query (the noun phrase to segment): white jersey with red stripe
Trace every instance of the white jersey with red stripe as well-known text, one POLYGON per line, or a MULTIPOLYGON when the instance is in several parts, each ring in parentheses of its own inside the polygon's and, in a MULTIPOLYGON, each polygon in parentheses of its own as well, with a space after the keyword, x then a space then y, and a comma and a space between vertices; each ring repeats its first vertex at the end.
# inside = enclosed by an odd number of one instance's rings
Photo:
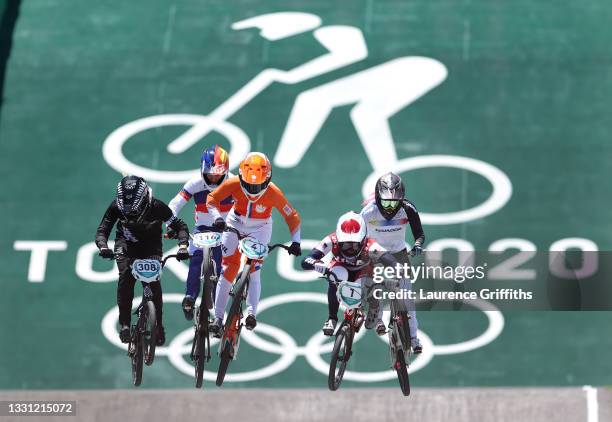
MULTIPOLYGON (((209 193, 214 190, 217 186, 208 186, 201 176, 196 176, 185 183, 180 192, 172 199, 168 205, 176 217, 187 202, 193 198, 195 205, 194 219, 196 227, 201 226, 212 226, 215 218, 210 213, 207 207, 206 202, 209 193)), ((219 211, 224 220, 233 205, 233 199, 230 197, 222 200, 219 211)), ((228 180, 234 174, 228 173, 225 180, 228 180)))
POLYGON ((325 255, 331 252, 333 257, 332 260, 332 264, 335 262, 340 263, 350 271, 354 271, 359 270, 371 265, 383 254, 388 251, 372 238, 366 238, 364 247, 356 257, 350 258, 343 256, 340 252, 340 247, 335 232, 332 232, 323 239, 315 248, 320 251, 325 255))

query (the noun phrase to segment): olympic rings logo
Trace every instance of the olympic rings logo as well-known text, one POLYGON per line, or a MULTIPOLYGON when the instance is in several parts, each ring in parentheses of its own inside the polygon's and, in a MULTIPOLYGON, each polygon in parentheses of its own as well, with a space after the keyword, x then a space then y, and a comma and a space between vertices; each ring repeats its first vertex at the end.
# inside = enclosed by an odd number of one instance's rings
MULTIPOLYGON (((325 337, 320 330, 311 337, 304 346, 300 346, 290 334, 280 328, 259 321, 256 331, 243 331, 241 338, 251 346, 264 352, 278 356, 277 360, 265 367, 249 371, 227 374, 225 382, 243 382, 259 380, 271 377, 285 371, 300 357, 304 357, 310 366, 321 374, 328 375, 329 364, 323 359, 322 354, 331 352, 333 347, 333 338, 325 337), (273 338, 275 342, 266 340, 257 333, 273 338)), ((478 300, 467 303, 483 311, 488 319, 487 328, 483 333, 471 339, 462 342, 450 344, 435 344, 427 334, 419 329, 418 335, 423 345, 423 353, 410 363, 409 372, 413 373, 423 368, 437 355, 448 355, 468 352, 487 345, 499 336, 504 326, 504 318, 501 312, 491 304, 483 300, 478 300)), ((191 325, 172 339, 168 345, 156 349, 156 356, 166 356, 174 367, 188 376, 194 376, 194 367, 184 358, 190 354, 194 331, 191 325)), ((258 315, 276 306, 304 302, 327 304, 327 296, 321 293, 303 292, 294 292, 275 295, 261 300, 258 309, 258 315)), ((127 345, 121 343, 116 329, 119 309, 115 306, 106 313, 101 323, 101 331, 109 342, 126 351, 127 345)), ((395 379, 396 375, 392 369, 369 372, 346 371, 344 378, 351 381, 362 382, 377 382, 395 379)), ((181 303, 184 295, 172 293, 163 295, 164 303, 181 303)), ((204 371, 204 379, 213 382, 216 378, 216 372, 204 371)), ((365 334, 367 330, 360 330, 353 341, 358 342, 365 334)), ((141 296, 133 299, 134 309, 142 301, 141 296)), ((218 339, 211 338, 211 348, 214 352, 218 339)), ((389 312, 384 313, 385 322, 389 323, 389 312)), ((377 337, 388 344, 387 336, 377 337)), ((386 361, 386 356, 380 358, 386 361)))

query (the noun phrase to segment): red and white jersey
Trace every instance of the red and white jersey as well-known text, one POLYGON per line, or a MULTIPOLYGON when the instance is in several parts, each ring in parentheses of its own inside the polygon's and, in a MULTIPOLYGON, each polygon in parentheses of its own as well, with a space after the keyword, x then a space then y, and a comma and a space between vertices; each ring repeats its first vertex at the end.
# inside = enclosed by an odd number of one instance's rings
POLYGON ((323 239, 315 248, 320 251, 325 255, 331 252, 333 256, 332 263, 336 262, 341 264, 350 271, 356 271, 371 265, 375 261, 383 254, 388 251, 373 239, 369 237, 365 239, 365 244, 362 250, 357 256, 350 258, 344 257, 340 252, 340 247, 335 232, 332 232, 323 239))

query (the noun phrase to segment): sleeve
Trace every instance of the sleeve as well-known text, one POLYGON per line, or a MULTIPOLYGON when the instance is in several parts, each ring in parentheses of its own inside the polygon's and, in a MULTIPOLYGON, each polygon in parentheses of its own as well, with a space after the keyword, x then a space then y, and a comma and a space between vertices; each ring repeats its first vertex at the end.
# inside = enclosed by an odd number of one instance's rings
POLYGON ((418 212, 415 206, 410 202, 405 199, 402 203, 402 206, 406 212, 413 236, 415 240, 414 244, 424 245, 425 241, 425 236, 424 232, 418 212))
POLYGON ((189 241, 189 233, 187 224, 182 220, 176 217, 168 205, 159 200, 157 200, 161 218, 165 221, 168 226, 177 232, 179 245, 188 245, 189 241))
POLYGON ((362 209, 360 212, 360 214, 366 223, 366 227, 367 233, 373 232, 372 231, 372 229, 369 216, 371 212, 371 206, 372 202, 368 202, 362 209))
POLYGON ((178 215, 183 207, 191 198, 193 194, 189 190, 189 186, 190 182, 187 182, 178 194, 169 202, 168 206, 171 210, 174 216, 178 216, 178 215))
POLYGON ((113 228, 118 218, 118 211, 114 200, 108 207, 97 229, 95 239, 95 244, 99 249, 108 247, 108 239, 113 228))
POLYGON ((323 252, 315 248, 311 252, 308 256, 307 256, 301 261, 301 265, 302 269, 307 270, 312 270, 314 269, 314 265, 316 262, 321 260, 325 255, 323 252))
POLYGON ((209 193, 207 197, 206 204, 208 211, 213 218, 213 222, 219 218, 223 218, 220 211, 222 201, 229 197, 233 197, 234 191, 239 184, 240 183, 238 177, 234 177, 229 179, 224 182, 213 191, 209 193))
POLYGON ((273 205, 281 214, 285 220, 286 223, 289 228, 293 242, 301 242, 301 220, 298 213, 291 205, 286 198, 283 192, 275 185, 271 183, 270 188, 274 191, 273 205))

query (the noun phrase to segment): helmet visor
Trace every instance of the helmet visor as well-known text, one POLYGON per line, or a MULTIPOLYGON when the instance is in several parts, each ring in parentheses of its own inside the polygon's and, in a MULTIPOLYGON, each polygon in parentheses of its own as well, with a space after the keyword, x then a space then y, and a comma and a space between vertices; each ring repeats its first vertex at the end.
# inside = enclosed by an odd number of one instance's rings
POLYGON ((344 256, 351 257, 358 255, 361 249, 361 243, 359 242, 342 242, 339 244, 341 252, 344 256))
POLYGON ((245 191, 249 193, 249 194, 256 195, 260 193, 266 189, 269 183, 269 180, 266 181, 260 184, 253 184, 247 183, 241 178, 240 177, 240 182, 245 191))
POLYGON ((210 173, 206 174, 203 174, 203 177, 207 184, 210 184, 215 185, 219 183, 224 176, 223 174, 219 174, 210 173))
POLYGON ((382 208, 388 211, 392 211, 396 210, 399 206, 400 201, 395 199, 381 199, 380 201, 382 208))

